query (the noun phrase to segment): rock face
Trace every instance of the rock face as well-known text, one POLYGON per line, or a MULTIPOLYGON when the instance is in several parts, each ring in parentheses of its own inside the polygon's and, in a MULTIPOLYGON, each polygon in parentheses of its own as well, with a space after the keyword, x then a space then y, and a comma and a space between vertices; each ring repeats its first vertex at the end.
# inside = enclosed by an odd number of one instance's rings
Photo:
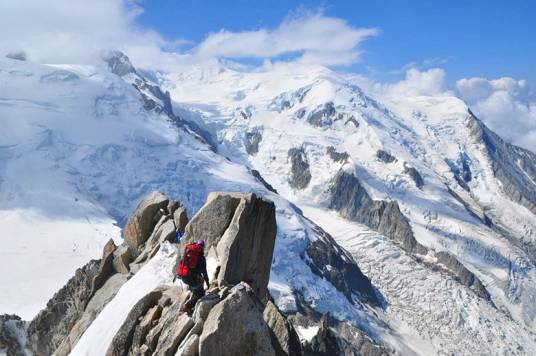
POLYGON ((241 284, 233 288, 233 289, 227 298, 215 306, 211 311, 208 316, 199 339, 199 355, 275 355, 275 351, 271 343, 270 331, 263 318, 260 303, 255 301, 255 297, 252 290, 245 284, 241 284), (226 329, 233 330, 230 332, 226 329))
POLYGON ((452 255, 446 252, 441 251, 435 254, 438 262, 442 264, 450 270, 457 278, 460 283, 464 285, 473 289, 476 294, 482 298, 487 300, 491 300, 490 296, 488 292, 480 280, 470 271, 462 264, 452 255))
POLYGON ((291 175, 289 178, 289 184, 292 188, 299 189, 305 189, 308 185, 312 177, 311 176, 309 164, 306 157, 305 152, 303 148, 291 148, 288 152, 288 157, 291 163, 291 175))
POLYGON ((397 160, 396 159, 396 158, 389 153, 385 151, 380 149, 381 150, 377 150, 376 155, 376 157, 380 160, 385 163, 391 163, 397 160))
POLYGON ((325 278, 329 281, 340 291, 344 294, 351 303, 354 303, 352 295, 357 294, 370 305, 375 306, 381 306, 370 280, 361 271, 350 254, 346 251, 338 246, 330 235, 316 225, 317 234, 323 238, 315 241, 307 247, 306 252, 310 260, 310 267, 314 273, 325 278))
POLYGON ((259 298, 263 298, 267 292, 267 288, 271 267, 277 229, 275 217, 275 205, 271 202, 252 194, 242 194, 237 196, 240 200, 230 224, 218 243, 216 250, 221 263, 221 267, 218 277, 220 283, 234 284, 245 281, 251 285, 255 293, 259 298))
POLYGON ((270 330, 270 334, 272 341, 272 345, 275 349, 276 355, 288 355, 290 356, 301 355, 302 350, 298 336, 292 325, 281 312, 274 303, 270 299, 267 303, 263 313, 263 318, 270 330))
POLYGON ((329 146, 327 149, 327 152, 331 159, 336 162, 346 162, 349 158, 349 157, 348 153, 344 152, 338 152, 333 146, 329 146))
POLYGON ((391 239, 401 246, 404 250, 410 253, 426 254, 427 249, 416 241, 410 226, 407 220, 400 210, 397 201, 376 201, 372 200, 357 178, 353 175, 340 170, 335 178, 334 183, 331 189, 331 195, 329 203, 329 207, 338 211, 344 217, 349 219, 366 225, 391 239))
POLYGON ((148 239, 154 228, 159 218, 158 214, 159 210, 167 207, 169 200, 165 195, 159 192, 153 192, 143 199, 138 205, 133 214, 129 218, 123 231, 124 239, 130 247, 132 252, 137 253, 140 246, 148 239))
POLYGON ((259 145, 262 140, 262 132, 260 128, 255 128, 245 134, 244 142, 244 146, 248 154, 253 156, 257 154, 259 150, 259 145))
POLYGON ((318 127, 322 127, 331 125, 335 119, 337 112, 333 102, 328 102, 321 106, 320 106, 308 116, 307 121, 312 125, 318 127))
POLYGON ((404 173, 406 173, 414 182, 416 186, 421 190, 424 185, 424 181, 422 177, 418 171, 413 167, 408 166, 404 164, 404 173))
POLYGON ((502 184, 502 188, 504 192, 511 200, 524 206, 531 211, 536 214, 536 154, 528 150, 518 147, 506 142, 486 126, 483 122, 478 119, 469 111, 470 116, 467 122, 469 128, 472 136, 481 144, 485 154, 488 156, 492 165, 492 169, 496 177, 502 184))
POLYGON ((36 355, 41 355, 46 356, 51 355, 68 335, 72 327, 81 316, 92 294, 92 284, 94 277, 99 273, 99 261, 93 260, 81 268, 76 271, 75 276, 70 279, 64 287, 59 290, 47 304, 46 308, 39 313, 30 324, 28 328, 28 343, 32 352, 36 355))
POLYGON ((313 337, 311 341, 307 342, 304 348, 304 354, 314 356, 337 355, 352 355, 375 356, 385 356, 392 353, 382 347, 375 344, 360 331, 345 324, 339 325, 334 331, 329 325, 330 319, 329 314, 325 314, 320 321, 320 325, 317 334, 313 337))
POLYGON ((0 354, 8 356, 24 356, 25 354, 24 346, 21 342, 19 335, 24 333, 25 326, 25 322, 21 320, 21 318, 16 315, 11 315, 5 314, 0 316, 0 354))

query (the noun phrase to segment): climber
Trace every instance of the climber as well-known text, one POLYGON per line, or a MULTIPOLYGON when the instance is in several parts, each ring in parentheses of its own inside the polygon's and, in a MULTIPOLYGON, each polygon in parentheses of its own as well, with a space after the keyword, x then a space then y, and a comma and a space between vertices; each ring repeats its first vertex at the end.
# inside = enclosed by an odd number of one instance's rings
POLYGON ((205 291, 203 287, 203 283, 204 281, 209 288, 209 281, 204 253, 205 242, 202 240, 197 240, 196 242, 186 245, 177 271, 177 276, 187 285, 192 292, 191 297, 185 303, 182 308, 182 311, 186 311, 189 315, 191 313, 198 299, 199 299, 205 295, 205 291))

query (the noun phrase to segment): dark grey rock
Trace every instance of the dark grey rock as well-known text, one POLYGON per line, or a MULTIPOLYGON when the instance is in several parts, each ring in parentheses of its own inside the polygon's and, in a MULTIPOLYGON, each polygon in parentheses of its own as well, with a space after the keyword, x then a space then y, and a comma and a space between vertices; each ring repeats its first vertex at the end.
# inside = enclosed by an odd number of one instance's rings
POLYGON ((4 314, 0 316, 0 354, 3 354, 7 356, 23 356, 28 355, 23 342, 18 335, 23 335, 26 331, 26 324, 18 315, 12 315, 4 314))
POLYGON ((344 294, 351 303, 354 303, 351 295, 356 294, 367 303, 372 306, 381 306, 369 278, 364 275, 359 268, 350 253, 340 247, 330 235, 318 226, 314 225, 315 231, 319 238, 313 242, 307 247, 306 252, 309 259, 308 263, 314 273, 325 278, 329 281, 340 291, 344 294))
POLYGON ((483 145, 484 153, 489 157, 495 177, 502 183, 502 188, 504 192, 511 200, 524 206, 536 215, 536 154, 530 151, 511 144, 505 141, 492 131, 469 110, 470 115, 468 119, 467 124, 473 137, 483 145))
POLYGON ((327 149, 327 152, 333 161, 338 162, 348 162, 346 161, 350 158, 349 157, 348 153, 344 152, 338 152, 333 146, 329 146, 327 149))
POLYGON ((81 316, 92 295, 92 282, 94 278, 99 272, 99 266, 100 264, 98 260, 92 260, 84 266, 76 271, 74 276, 52 298, 47 304, 46 308, 39 313, 31 322, 28 328, 28 345, 35 356, 47 356, 52 354, 69 334, 72 327, 81 316))
POLYGON ((412 253, 427 254, 427 249, 416 241, 408 221, 400 210, 397 201, 376 201, 372 200, 357 178, 353 174, 347 173, 341 170, 336 176, 330 192, 331 195, 329 203, 329 207, 338 211, 345 218, 364 224, 373 229, 386 236, 398 244, 407 252, 412 253))
POLYGON ((322 127, 331 125, 335 120, 337 112, 333 102, 328 102, 318 107, 308 116, 307 121, 312 125, 318 127, 322 127))
POLYGON ((259 150, 259 145, 262 140, 262 129, 258 127, 256 127, 251 130, 252 131, 246 132, 244 140, 244 146, 248 154, 253 156, 257 154, 259 150))
POLYGON ((404 173, 406 173, 414 182, 416 186, 421 190, 424 185, 424 181, 422 177, 418 171, 413 167, 411 167, 405 164, 404 167, 404 173))
POLYGON ((303 189, 307 187, 311 179, 310 167, 303 147, 301 148, 293 148, 289 149, 288 154, 288 158, 290 159, 291 167, 291 175, 288 180, 291 187, 297 189, 303 189))
POLYGON ((162 291, 156 290, 146 295, 136 303, 129 313, 126 319, 114 337, 106 352, 106 356, 126 356, 132 344, 134 334, 136 326, 139 322, 139 319, 145 315, 149 309, 157 304, 162 295, 162 291))
POLYGON ((377 150, 376 155, 376 157, 380 160, 385 163, 391 163, 397 160, 396 159, 396 158, 386 151, 379 149, 381 150, 377 150))
POLYGON ((251 169, 250 171, 251 173, 256 179, 258 181, 268 190, 277 194, 278 192, 267 182, 257 170, 251 169))
POLYGON ((440 251, 435 254, 438 262, 442 264, 450 270, 456 277, 459 282, 464 285, 473 289, 476 294, 482 298, 486 300, 491 300, 489 293, 480 280, 451 254, 444 251, 440 251))

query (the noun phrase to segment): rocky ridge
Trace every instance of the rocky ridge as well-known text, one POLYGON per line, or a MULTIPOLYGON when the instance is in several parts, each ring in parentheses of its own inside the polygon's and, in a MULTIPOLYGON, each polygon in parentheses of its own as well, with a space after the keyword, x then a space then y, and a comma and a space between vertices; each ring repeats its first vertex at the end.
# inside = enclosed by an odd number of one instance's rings
MULTIPOLYGON (((124 243, 117 247, 111 239, 103 249, 102 259, 91 261, 77 271, 74 277, 50 300, 45 309, 28 325, 26 345, 21 345, 19 338, 6 331, 1 333, 2 346, 10 350, 8 355, 58 355, 79 354, 77 344, 99 314, 116 295, 120 288, 152 258, 163 244, 175 243, 179 252, 185 244, 198 239, 206 240, 206 255, 212 266, 211 284, 190 315, 181 311, 182 304, 190 297, 190 293, 181 282, 160 285, 135 303, 110 342, 105 355, 302 355, 304 346, 292 324, 300 321, 302 325, 306 316, 298 314, 290 319, 282 313, 272 300, 267 289, 277 229, 274 203, 252 193, 210 193, 204 206, 189 220, 180 202, 172 201, 162 193, 153 192, 143 199, 130 217, 123 231, 124 243), (179 230, 186 230, 184 237, 177 245, 174 237, 179 230)), ((323 232, 324 237, 307 250, 315 273, 330 275, 329 279, 350 298, 354 295, 359 295, 372 305, 379 305, 370 281, 359 270, 348 253, 337 246, 330 236, 323 232), (325 265, 333 265, 335 270, 326 270, 325 265)), ((323 326, 313 342, 306 345, 313 354, 330 354, 322 345, 330 342, 350 348, 349 342, 335 335, 318 314, 307 323, 317 321, 323 326)), ((373 349, 382 350, 356 328, 350 335, 362 335, 373 349)), ((7 319, 17 321, 17 317, 7 319)), ((22 324, 19 329, 25 332, 22 324)))

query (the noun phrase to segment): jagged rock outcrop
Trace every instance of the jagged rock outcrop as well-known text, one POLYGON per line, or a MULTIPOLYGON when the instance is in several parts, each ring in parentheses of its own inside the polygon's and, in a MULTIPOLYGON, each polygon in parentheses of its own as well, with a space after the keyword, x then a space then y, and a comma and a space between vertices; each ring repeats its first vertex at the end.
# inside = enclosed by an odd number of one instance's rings
POLYGON ((244 144, 246 151, 249 155, 253 155, 253 156, 257 154, 259 150, 259 145, 262 140, 262 133, 261 128, 255 127, 250 131, 245 133, 244 144))
MULTIPOLYGON (((208 257, 216 261, 216 275, 206 293, 198 302, 190 316, 181 310, 191 293, 183 287, 175 285, 162 285, 147 294, 134 305, 111 340, 106 355, 302 355, 302 347, 297 334, 288 318, 274 304, 267 289, 276 235, 275 204, 252 193, 210 193, 206 203, 187 224, 181 245, 199 239, 205 239, 208 257)), ((131 275, 136 273, 153 256, 152 252, 174 235, 177 229, 175 221, 187 222, 187 216, 180 218, 180 204, 168 205, 167 198, 159 193, 154 193, 142 201, 129 220, 133 231, 144 231, 147 238, 137 246, 138 259, 145 255, 144 260, 128 264, 130 247, 126 242, 117 247, 111 240, 103 250, 103 260, 87 264, 49 304, 49 309, 33 322, 29 334, 29 344, 36 355, 68 355, 84 332, 131 275), (147 232, 145 223, 152 225, 152 231, 147 232), (61 313, 53 310, 62 305, 61 313), (155 217, 160 219, 154 224, 155 217)), ((307 250, 312 268, 350 296, 358 294, 372 305, 379 305, 370 282, 360 271, 351 257, 336 245, 332 238, 319 228, 319 240, 307 250)))
POLYGON ((371 228, 388 237, 399 245, 406 251, 410 253, 427 254, 427 249, 416 241, 408 221, 402 213, 396 201, 376 201, 371 198, 359 181, 354 175, 341 170, 336 176, 331 190, 331 194, 329 202, 329 207, 338 211, 343 217, 366 225, 371 228))
POLYGON ((153 192, 139 203, 133 214, 129 218, 125 227, 123 230, 123 236, 125 241, 130 247, 132 252, 137 255, 139 247, 147 241, 151 234, 156 224, 162 215, 159 210, 166 208, 170 200, 163 194, 159 192, 153 192))
POLYGON ((269 277, 276 234, 275 207, 273 203, 250 193, 211 193, 202 209, 193 217, 186 229, 193 240, 204 239, 208 248, 214 245, 220 265, 218 280, 221 283, 235 284, 244 281, 250 283, 256 294, 261 298, 265 295, 269 277))
POLYGON ((524 206, 536 215, 536 154, 530 151, 511 144, 505 141, 491 130, 470 111, 467 124, 471 134, 481 145, 491 164, 494 175, 502 184, 502 188, 504 192, 511 200, 524 206))
POLYGON ((288 154, 288 158, 290 159, 291 167, 291 174, 289 178, 289 184, 292 188, 299 189, 305 189, 308 185, 311 180, 310 166, 307 160, 306 154, 302 146, 301 148, 293 148, 289 149, 288 154))
POLYGON ((25 323, 18 315, 12 315, 4 314, 0 316, 0 354, 8 356, 24 356, 25 354, 23 342, 20 338, 20 335, 23 335, 25 330, 25 323))
POLYGON ((486 300, 491 300, 489 293, 481 281, 470 271, 451 254, 444 251, 434 253, 438 262, 445 266, 448 270, 454 274, 459 282, 464 285, 471 288, 477 295, 486 300))
POLYGON ((153 111, 157 113, 166 115, 173 124, 177 127, 183 129, 205 144, 216 153, 217 146, 213 139, 211 134, 195 122, 183 119, 174 113, 170 95, 168 91, 163 91, 157 84, 150 81, 139 72, 135 68, 125 54, 114 49, 103 54, 102 58, 107 64, 111 72, 121 77, 132 84, 139 93, 143 102, 144 109, 148 111, 153 111))
POLYGON ((269 300, 263 312, 263 318, 269 328, 272 341, 272 346, 274 347, 276 355, 285 355, 294 356, 301 355, 302 352, 299 338, 292 325, 271 300, 269 300))
POLYGON ((307 121, 312 125, 317 127, 330 126, 336 118, 337 110, 336 112, 335 106, 333 102, 328 102, 318 107, 308 116, 307 121))
POLYGON ((310 341, 305 344, 304 351, 305 355, 317 356, 340 355, 384 356, 392 354, 390 351, 374 343, 361 332, 345 323, 337 326, 337 329, 332 329, 329 324, 331 320, 329 314, 325 314, 320 320, 318 332, 310 341))
POLYGON ((364 301, 373 306, 381 306, 370 280, 360 270, 350 253, 339 247, 331 236, 318 226, 315 225, 316 232, 320 238, 313 242, 307 247, 306 252, 310 260, 309 265, 314 273, 325 278, 329 281, 340 291, 344 294, 351 303, 354 303, 352 295, 355 294, 359 295, 364 301))
POLYGON ((338 152, 333 146, 330 146, 327 148, 327 152, 331 159, 336 162, 343 162, 343 163, 347 162, 349 158, 349 154, 346 152, 338 152))
POLYGON ((266 181, 262 176, 259 171, 252 169, 248 171, 252 172, 251 173, 256 179, 258 181, 268 190, 274 193, 278 194, 277 190, 266 181))
POLYGON ((261 303, 255 300, 255 296, 252 290, 245 284, 240 284, 233 288, 229 295, 212 309, 208 316, 199 339, 199 355, 275 355, 275 351, 272 346, 269 328, 263 318, 261 303))
POLYGON ((376 157, 380 160, 385 163, 391 163, 397 160, 396 159, 396 158, 386 151, 384 150, 379 149, 376 153, 376 157))
POLYGON ((409 166, 406 164, 404 164, 404 173, 408 175, 413 181, 418 188, 421 189, 424 185, 424 181, 420 173, 413 167, 409 166))
MULTIPOLYGON (((187 240, 205 239, 210 256, 216 258, 219 265, 219 273, 204 297, 198 301, 191 316, 181 311, 181 307, 190 293, 177 286, 161 286, 141 299, 133 308, 114 338, 106 355, 125 355, 129 354, 144 355, 154 354, 161 355, 259 355, 301 355, 301 346, 294 330, 286 318, 270 300, 267 288, 276 234, 275 207, 273 203, 251 193, 210 193, 206 203, 186 226, 187 240)), ((161 222, 155 226, 154 234, 164 224, 161 222)))
POLYGON ((28 342, 30 350, 37 356, 47 356, 52 354, 69 334, 72 327, 81 316, 92 295, 93 278, 99 273, 100 262, 96 260, 92 260, 84 266, 76 271, 75 275, 68 281, 66 285, 59 290, 47 304, 46 308, 43 310, 33 319, 28 328, 28 342))

